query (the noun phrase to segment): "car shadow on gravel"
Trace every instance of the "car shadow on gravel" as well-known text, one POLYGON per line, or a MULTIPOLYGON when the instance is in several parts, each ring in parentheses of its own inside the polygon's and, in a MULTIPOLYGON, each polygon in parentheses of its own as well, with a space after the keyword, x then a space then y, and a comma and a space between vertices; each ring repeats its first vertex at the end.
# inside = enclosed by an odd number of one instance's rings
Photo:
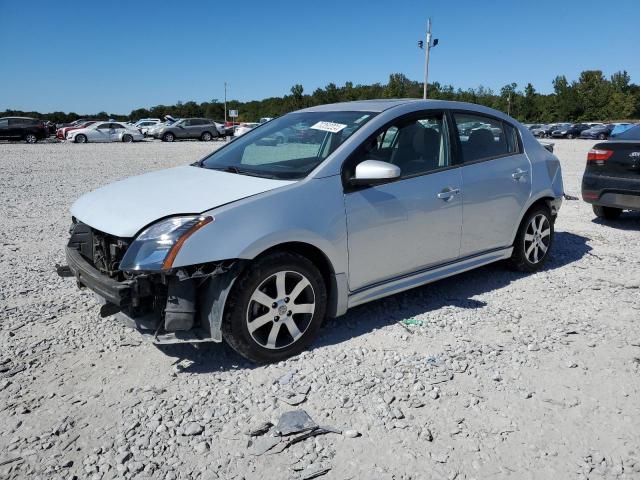
POLYGON ((592 220, 592 222, 599 225, 616 229, 629 231, 640 230, 640 212, 636 211, 628 211, 623 213, 617 220, 609 220, 596 217, 592 220))
MULTIPOLYGON (((473 310, 479 310, 487 306, 486 302, 472 298, 507 286, 513 281, 530 275, 509 270, 504 263, 500 262, 419 287, 354 308, 343 317, 328 320, 322 327, 319 337, 311 346, 310 350, 346 342, 351 339, 415 316, 435 311, 448 306, 473 310)), ((225 344, 204 343, 199 345, 183 344, 157 346, 163 353, 176 359, 175 363, 183 366, 179 368, 179 372, 196 373, 211 373, 217 371, 251 369, 258 366, 247 361, 225 344)), ((579 260, 592 249, 587 245, 588 238, 568 232, 556 232, 553 253, 543 270, 547 271, 563 267, 579 260)))
MULTIPOLYGON (((479 310, 485 307, 488 303, 473 298, 505 287, 514 281, 532 274, 513 271, 502 261, 492 264, 373 302, 352 309, 345 316, 328 322, 319 341, 314 342, 313 348, 339 343, 401 321, 449 306, 473 310, 479 310)), ((542 271, 548 271, 563 267, 579 260, 590 252, 591 248, 587 243, 589 238, 568 232, 556 232, 552 254, 542 271)))

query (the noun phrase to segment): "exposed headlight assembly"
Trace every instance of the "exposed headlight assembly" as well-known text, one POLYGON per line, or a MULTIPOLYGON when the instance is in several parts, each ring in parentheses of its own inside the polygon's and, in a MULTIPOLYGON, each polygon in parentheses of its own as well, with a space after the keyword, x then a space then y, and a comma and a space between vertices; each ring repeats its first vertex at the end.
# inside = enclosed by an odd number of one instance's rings
POLYGON ((177 255, 184 242, 196 231, 214 220, 211 216, 182 216, 166 218, 152 225, 140 233, 128 248, 120 264, 120 269, 126 271, 154 271, 171 269, 177 255))

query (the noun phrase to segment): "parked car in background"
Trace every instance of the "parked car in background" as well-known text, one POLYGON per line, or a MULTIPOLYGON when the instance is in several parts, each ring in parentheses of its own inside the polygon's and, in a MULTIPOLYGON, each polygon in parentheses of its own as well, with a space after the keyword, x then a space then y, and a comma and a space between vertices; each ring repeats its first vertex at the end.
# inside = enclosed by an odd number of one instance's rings
POLYGON ((219 136, 218 129, 213 121, 205 118, 184 118, 173 123, 165 125, 157 129, 153 129, 153 137, 168 142, 172 142, 176 140, 189 139, 199 139, 203 141, 210 141, 219 136))
POLYGON ((234 137, 237 137, 241 136, 250 131, 261 124, 258 123, 244 122, 239 125, 240 126, 235 127, 234 132, 234 137))
POLYGON ((139 130, 141 134, 146 137, 148 132, 150 128, 154 127, 161 122, 159 118, 142 118, 132 125, 139 130))
POLYGON ((543 125, 539 127, 532 130, 532 134, 537 137, 542 138, 546 138, 550 136, 551 136, 552 131, 556 129, 557 123, 553 123, 555 124, 551 124, 543 125))
POLYGON ((614 124, 605 124, 597 126, 584 130, 580 133, 579 138, 586 139, 594 139, 603 140, 607 139, 610 135, 614 127, 614 124))
POLYGON ((566 138, 570 139, 577 138, 581 132, 590 128, 587 124, 578 123, 576 124, 563 124, 557 125, 555 130, 552 131, 551 136, 555 138, 566 138))
POLYGON ((79 285, 90 288, 112 305, 106 309, 156 343, 225 341, 240 354, 255 362, 277 362, 302 351, 312 342, 325 318, 344 315, 349 308, 500 260, 509 260, 514 268, 531 273, 543 267, 553 249, 554 225, 564 194, 560 162, 514 119, 496 110, 473 104, 432 100, 379 100, 323 105, 283 115, 239 137, 193 165, 157 171, 119 181, 81 197, 72 205, 70 237, 66 249, 67 265, 79 285), (314 143, 270 145, 262 141, 292 129, 313 132, 314 143), (456 134, 456 125, 472 122, 487 124, 465 136, 456 134))
POLYGON ((164 121, 157 124, 153 126, 147 127, 146 136, 150 137, 154 137, 157 132, 165 126, 170 125, 181 119, 176 119, 168 115, 164 117, 164 121))
POLYGON ((108 122, 98 121, 86 127, 68 132, 66 138, 69 141, 77 143, 122 142, 126 143, 136 141, 140 141, 144 139, 143 135, 136 128, 117 122, 108 122))
POLYGON ((56 133, 56 126, 53 122, 49 121, 45 121, 45 127, 46 125, 48 135, 55 135, 56 133))
POLYGON ((91 121, 86 121, 78 125, 58 128, 56 132, 56 138, 64 141, 67 137, 67 133, 71 131, 87 127, 91 125, 98 120, 89 120, 91 121))
POLYGON ((57 128, 70 127, 77 126, 88 121, 88 119, 82 118, 72 121, 73 122, 60 123, 56 125, 57 128))
POLYGON ((0 119, 0 140, 21 140, 31 144, 35 143, 48 137, 48 129, 44 122, 37 119, 26 117, 4 117, 0 119))
POLYGON ((225 126, 225 124, 224 123, 214 122, 217 129, 220 137, 228 137, 233 136, 234 131, 234 127, 232 126, 225 126))
POLYGON ((618 136, 620 134, 629 129, 634 127, 635 125, 631 123, 615 123, 614 126, 613 130, 611 131, 610 138, 614 138, 618 136))
POLYGON ((142 119, 137 121, 133 126, 138 129, 146 138, 150 129, 156 126, 161 123, 161 119, 142 119))
POLYGON ((259 124, 262 124, 267 122, 273 120, 273 117, 263 117, 259 119, 259 124))
POLYGON ((582 182, 582 196, 584 201, 592 204, 594 213, 600 218, 609 219, 615 219, 619 217, 623 210, 640 210, 640 125, 633 127, 618 135, 615 139, 602 143, 597 143, 588 153, 586 166, 582 182))

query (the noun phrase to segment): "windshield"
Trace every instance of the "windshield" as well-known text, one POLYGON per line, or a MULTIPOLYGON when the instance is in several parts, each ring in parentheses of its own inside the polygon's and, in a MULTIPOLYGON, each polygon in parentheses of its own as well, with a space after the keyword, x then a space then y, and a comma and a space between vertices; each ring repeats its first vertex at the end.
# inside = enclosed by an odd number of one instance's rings
POLYGON ((287 180, 304 178, 352 134, 376 114, 371 112, 359 112, 340 111, 336 112, 306 112, 292 113, 267 122, 245 134, 201 161, 200 166, 205 168, 222 170, 242 174, 287 180))
POLYGON ((621 133, 616 136, 616 140, 635 140, 640 141, 640 125, 633 127, 621 133))

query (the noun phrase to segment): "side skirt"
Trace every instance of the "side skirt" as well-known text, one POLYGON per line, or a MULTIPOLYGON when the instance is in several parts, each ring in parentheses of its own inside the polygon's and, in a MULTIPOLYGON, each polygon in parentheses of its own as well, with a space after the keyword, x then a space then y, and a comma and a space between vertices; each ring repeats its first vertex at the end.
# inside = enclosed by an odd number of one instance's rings
POLYGON ((473 269, 491 263, 511 257, 513 249, 513 247, 506 247, 481 254, 468 257, 446 264, 437 266, 409 274, 363 288, 350 293, 348 303, 349 308, 429 283, 473 269))

